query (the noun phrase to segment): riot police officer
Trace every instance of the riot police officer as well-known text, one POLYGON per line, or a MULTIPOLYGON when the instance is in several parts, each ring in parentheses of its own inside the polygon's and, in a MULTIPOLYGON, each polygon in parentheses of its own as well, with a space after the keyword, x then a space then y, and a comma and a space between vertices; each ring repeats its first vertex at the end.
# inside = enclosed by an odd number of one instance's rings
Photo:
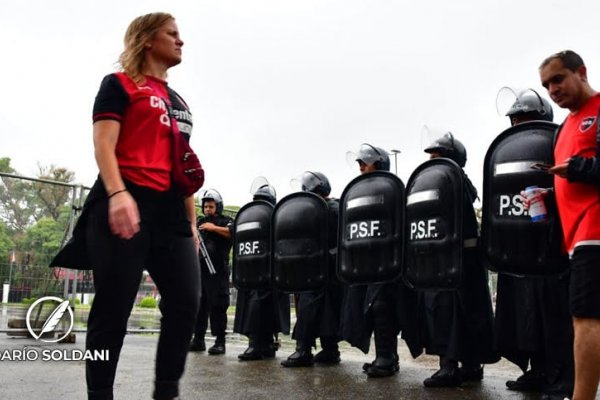
MULTIPOLYGON (((421 326, 422 331, 421 335, 426 352, 440 356, 440 369, 422 383, 427 387, 446 387, 459 386, 465 381, 478 381, 484 378, 482 363, 493 363, 500 359, 493 352, 493 320, 491 299, 487 279, 487 272, 479 259, 477 247, 478 227, 473 204, 477 197, 477 191, 465 173, 464 179, 463 224, 463 235, 464 242, 461 281, 457 290, 425 290, 419 293, 419 309, 422 313, 421 326), (462 365, 459 369, 459 361, 462 365)), ((443 157, 451 159, 464 169, 467 159, 465 146, 448 132, 429 145, 424 151, 430 154, 431 158, 443 157)))
POLYGON ((202 288, 200 309, 197 318, 194 337, 190 346, 190 351, 202 351, 206 350, 204 337, 208 327, 208 322, 210 318, 211 334, 216 337, 214 345, 207 350, 210 355, 219 355, 225 353, 225 341, 227 321, 227 310, 229 306, 229 255, 232 244, 232 235, 233 219, 222 214, 223 210, 223 201, 221 195, 215 189, 207 189, 201 197, 201 204, 204 216, 197 217, 197 225, 202 241, 200 254, 201 272, 201 284, 202 288))
POLYGON ((329 281, 326 287, 322 290, 299 293, 296 298, 296 315, 297 319, 292 336, 296 341, 296 351, 281 363, 284 367, 298 367, 311 366, 314 362, 328 365, 340 363, 340 359, 338 330, 340 317, 342 296, 342 287, 335 277, 335 255, 337 244, 337 230, 339 207, 339 201, 329 197, 331 187, 328 178, 321 172, 305 171, 299 180, 303 191, 313 193, 321 197, 327 202, 328 212, 329 281), (320 339, 322 350, 313 357, 311 349, 316 346, 316 337, 320 339))
MULTIPOLYGON (((357 285, 347 287, 343 302, 340 334, 342 338, 365 353, 369 351, 371 334, 374 333, 376 356, 373 362, 363 364, 363 371, 367 373, 369 377, 384 377, 391 376, 399 370, 399 359, 397 349, 399 333, 402 329, 402 335, 414 357, 418 354, 418 339, 414 330, 417 324, 416 317, 416 294, 400 281, 379 284, 357 285)), ((367 144, 363 144, 357 153, 347 152, 347 160, 358 163, 361 174, 377 171, 390 171, 390 161, 387 152, 381 148, 367 144)))
MULTIPOLYGON (((289 335, 290 327, 290 303, 288 294, 282 293, 270 287, 258 289, 238 289, 233 331, 249 337, 249 344, 243 353, 238 355, 239 361, 251 361, 274 358, 279 346, 275 339, 279 332, 289 335)), ((251 186, 251 192, 253 196, 253 201, 264 201, 273 206, 276 204, 276 192, 273 186, 263 177, 257 177, 251 186)))
MULTIPOLYGON (((557 393, 561 399, 570 393, 573 387, 573 362, 572 345, 573 335, 568 306, 568 274, 534 277, 519 276, 498 273, 495 323, 496 335, 496 347, 501 355, 521 368, 524 373, 515 380, 507 380, 506 385, 509 390, 533 392, 546 392, 548 397, 557 393)), ((553 111, 549 102, 532 89, 521 91, 513 91, 516 98, 505 115, 510 117, 511 127, 531 121, 553 121, 553 111)))

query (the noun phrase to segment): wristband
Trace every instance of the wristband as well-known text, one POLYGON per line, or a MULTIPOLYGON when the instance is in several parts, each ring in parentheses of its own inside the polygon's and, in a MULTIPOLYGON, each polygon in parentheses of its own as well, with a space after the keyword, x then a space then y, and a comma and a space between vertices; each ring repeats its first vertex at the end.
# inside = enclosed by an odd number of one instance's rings
POLYGON ((107 198, 109 199, 118 194, 124 192, 129 191, 126 188, 124 189, 118 190, 109 195, 108 196, 107 198))

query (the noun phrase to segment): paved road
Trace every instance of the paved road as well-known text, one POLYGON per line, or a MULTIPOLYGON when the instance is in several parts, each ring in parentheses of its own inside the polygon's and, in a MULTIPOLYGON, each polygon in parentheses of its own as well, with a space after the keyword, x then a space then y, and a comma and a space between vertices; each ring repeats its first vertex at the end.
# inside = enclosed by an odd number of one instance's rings
MULTIPOLYGON (((228 340, 226 356, 210 356, 205 353, 191 353, 188 359, 186 373, 181 384, 181 396, 183 400, 206 399, 284 399, 288 400, 321 399, 420 399, 428 400, 461 399, 494 400, 498 399, 535 400, 541 396, 506 391, 504 381, 519 374, 518 368, 505 361, 486 367, 484 382, 451 389, 425 389, 421 382, 436 370, 437 358, 422 355, 418 360, 411 360, 406 348, 400 347, 400 373, 394 377, 376 379, 367 377, 361 370, 362 363, 373 359, 373 354, 364 355, 359 351, 346 346, 342 347, 342 364, 332 367, 315 366, 310 368, 287 369, 280 366, 280 361, 294 351, 290 342, 285 342, 276 359, 253 362, 239 362, 236 356, 246 348, 246 340, 235 337, 228 340)), ((84 363, 80 361, 11 361, 6 360, 0 361, 0 398, 4 400, 23 400, 50 399, 76 400, 85 399, 85 386, 84 363)), ((115 399, 126 400, 150 399, 152 388, 154 355, 157 335, 127 335, 123 349, 115 386, 115 399)), ((51 344, 36 342, 31 339, 9 337, 5 334, 0 334, 0 355, 27 347, 41 354, 43 350, 63 350, 82 349, 85 341, 85 334, 77 333, 77 344, 51 344)))

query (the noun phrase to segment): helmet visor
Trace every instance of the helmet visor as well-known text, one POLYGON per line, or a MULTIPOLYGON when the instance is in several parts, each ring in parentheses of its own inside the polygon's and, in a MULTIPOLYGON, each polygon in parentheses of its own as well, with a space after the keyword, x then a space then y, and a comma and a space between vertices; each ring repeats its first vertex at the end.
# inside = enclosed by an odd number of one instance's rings
POLYGON ((429 125, 424 125, 421 131, 421 147, 423 151, 428 152, 434 151, 438 149, 444 149, 451 150, 453 147, 453 135, 446 129, 429 125))
POLYGON ((378 161, 383 161, 384 157, 380 153, 375 147, 369 144, 363 143, 357 152, 348 151, 346 154, 346 160, 348 164, 352 167, 356 167, 356 162, 362 162, 366 164, 373 164, 378 161))
POLYGON ((259 189, 265 186, 269 186, 268 180, 265 177, 261 176, 257 176, 253 181, 251 185, 250 192, 251 195, 254 195, 257 191, 259 189))
POLYGON ((218 191, 214 189, 207 189, 202 193, 201 198, 203 200, 208 199, 213 200, 218 203, 222 203, 222 198, 218 191))
POLYGON ((322 182, 318 176, 313 173, 309 171, 306 171, 297 177, 292 179, 290 183, 292 190, 297 191, 304 191, 313 192, 322 182))

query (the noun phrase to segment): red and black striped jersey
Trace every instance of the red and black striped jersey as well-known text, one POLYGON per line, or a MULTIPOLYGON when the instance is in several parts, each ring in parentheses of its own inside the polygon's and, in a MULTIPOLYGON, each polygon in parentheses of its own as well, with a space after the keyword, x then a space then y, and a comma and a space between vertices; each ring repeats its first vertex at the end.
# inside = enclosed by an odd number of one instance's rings
MULTIPOLYGON (((597 185, 572 181, 556 176, 554 180, 558 208, 563 229, 566 248, 571 254, 576 246, 583 244, 600 245, 600 193, 597 185)), ((578 112, 569 114, 560 132, 554 151, 555 163, 560 164, 575 156, 586 157, 597 157, 597 142, 596 138, 598 109, 600 109, 600 95, 596 95, 589 100, 578 112)))
POLYGON ((114 120, 120 123, 120 132, 115 152, 122 177, 138 185, 161 191, 167 191, 171 184, 171 155, 172 135, 168 104, 172 106, 171 111, 178 123, 179 130, 189 138, 192 126, 192 116, 185 102, 167 86, 167 82, 147 75, 144 81, 138 85, 124 73, 117 73, 106 76, 103 80, 95 100, 93 112, 93 121, 114 120))

